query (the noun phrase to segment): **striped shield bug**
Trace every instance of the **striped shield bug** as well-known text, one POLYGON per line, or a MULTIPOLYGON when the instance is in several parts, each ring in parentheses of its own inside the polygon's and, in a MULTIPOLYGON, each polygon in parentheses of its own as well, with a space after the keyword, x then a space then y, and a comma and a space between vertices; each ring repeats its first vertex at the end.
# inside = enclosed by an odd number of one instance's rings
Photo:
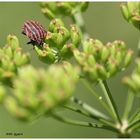
POLYGON ((26 44, 31 44, 35 45, 35 44, 39 45, 43 44, 44 39, 47 34, 47 32, 44 28, 39 22, 31 20, 26 20, 28 21, 25 21, 22 27, 23 31, 22 30, 22 34, 26 35, 30 40, 31 41, 26 44))

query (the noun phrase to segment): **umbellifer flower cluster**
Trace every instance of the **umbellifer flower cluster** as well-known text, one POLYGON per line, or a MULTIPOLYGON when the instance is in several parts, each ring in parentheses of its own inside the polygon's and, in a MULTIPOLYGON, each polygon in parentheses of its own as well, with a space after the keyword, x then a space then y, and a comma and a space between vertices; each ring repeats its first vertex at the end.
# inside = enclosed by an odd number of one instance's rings
POLYGON ((2 48, 0 48, 0 78, 1 82, 8 84, 11 84, 11 79, 17 74, 18 68, 19 68, 24 65, 28 64, 30 60, 29 58, 29 54, 27 53, 23 53, 22 50, 23 49, 19 46, 19 42, 16 36, 10 35, 7 38, 7 44, 2 48))
POLYGON ((88 2, 79 2, 77 5, 77 2, 44 2, 40 4, 42 8, 41 10, 44 15, 48 18, 51 19, 56 18, 56 16, 60 15, 60 16, 64 15, 62 16, 72 16, 76 13, 80 11, 84 11, 86 10, 88 6, 88 2))
POLYGON ((72 95, 75 88, 76 83, 78 76, 77 78, 78 69, 73 67, 72 66, 72 65, 66 62, 61 65, 54 65, 50 66, 48 70, 41 69, 37 70, 31 66, 27 66, 20 69, 19 72, 18 77, 13 81, 14 88, 12 91, 13 96, 8 96, 4 101, 6 107, 12 115, 22 120, 29 120, 41 113, 41 114, 45 114, 51 111, 57 106, 60 104, 62 104, 69 99, 70 96, 72 95))
POLYGON ((128 22, 133 24, 134 26, 140 30, 140 2, 128 2, 126 3, 121 5, 122 12, 124 17, 128 22))
POLYGON ((140 97, 140 59, 139 57, 136 61, 136 67, 131 75, 132 76, 127 76, 123 78, 123 81, 127 87, 128 87, 132 90, 134 94, 140 97))
POLYGON ((82 52, 76 49, 74 51, 74 55, 76 60, 80 66, 82 71, 81 75, 91 81, 96 81, 100 79, 104 80, 110 77, 120 71, 125 69, 129 64, 131 60, 133 51, 129 49, 130 50, 127 50, 125 45, 124 42, 120 41, 115 41, 111 43, 108 43, 105 45, 100 41, 99 40, 90 38, 90 39, 85 40, 83 43, 83 50, 82 52))
POLYGON ((54 63, 59 61, 62 60, 68 59, 72 57, 73 55, 73 49, 78 47, 81 40, 81 33, 79 29, 76 25, 71 25, 70 30, 67 29, 64 24, 60 19, 53 19, 50 23, 45 40, 43 45, 41 46, 38 45, 34 46, 35 50, 37 53, 41 61, 45 62, 46 63, 54 63))

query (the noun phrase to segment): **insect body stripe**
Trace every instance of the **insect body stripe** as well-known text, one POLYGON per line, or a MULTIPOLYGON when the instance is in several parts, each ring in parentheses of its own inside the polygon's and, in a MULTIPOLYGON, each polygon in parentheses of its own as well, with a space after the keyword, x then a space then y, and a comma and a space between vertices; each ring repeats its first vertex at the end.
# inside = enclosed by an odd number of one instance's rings
POLYGON ((30 35, 32 39, 37 40, 38 40, 39 36, 36 35, 38 34, 36 34, 34 26, 31 24, 29 23, 31 22, 26 22, 26 25, 27 27, 30 31, 30 35))
POLYGON ((41 38, 45 37, 44 36, 44 31, 43 33, 42 29, 39 28, 41 27, 35 24, 35 23, 31 21, 32 25, 36 28, 36 32, 40 37, 41 38))

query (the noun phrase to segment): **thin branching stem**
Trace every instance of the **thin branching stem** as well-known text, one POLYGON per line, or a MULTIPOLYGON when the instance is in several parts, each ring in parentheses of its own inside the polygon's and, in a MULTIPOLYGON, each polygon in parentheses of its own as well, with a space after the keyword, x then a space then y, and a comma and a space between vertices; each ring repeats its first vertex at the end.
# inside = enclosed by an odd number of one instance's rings
POLYGON ((80 29, 83 35, 83 39, 87 39, 89 36, 87 32, 86 31, 85 25, 81 12, 80 11, 78 12, 74 14, 73 13, 72 19, 75 24, 76 22, 76 26, 77 24, 80 29))
POLYGON ((99 96, 99 94, 95 92, 96 91, 92 88, 91 87, 89 84, 89 82, 88 84, 86 80, 82 80, 82 82, 89 91, 91 92, 94 97, 96 97, 96 98, 100 103, 106 110, 111 116, 113 116, 112 112, 109 108, 108 104, 103 100, 101 96, 99 96))
POLYGON ((136 129, 140 127, 140 117, 139 119, 133 122, 128 126, 126 130, 132 130, 136 129))
POLYGON ((101 81, 100 79, 99 83, 100 87, 101 87, 106 98, 110 108, 112 111, 114 115, 114 116, 121 125, 122 125, 121 119, 120 119, 117 108, 111 93, 107 83, 106 81, 101 81))
POLYGON ((111 119, 107 116, 101 112, 90 106, 86 103, 78 99, 79 98, 72 97, 71 99, 71 103, 72 102, 78 105, 84 110, 90 114, 91 117, 92 115, 92 118, 99 121, 112 127, 115 127, 111 119))
POLYGON ((137 109, 130 118, 129 121, 129 123, 131 123, 140 117, 140 108, 137 108, 137 109))
POLYGON ((92 118, 93 118, 92 115, 82 110, 75 107, 74 107, 63 105, 63 107, 67 109, 80 114, 87 117, 92 118))
POLYGON ((125 111, 124 109, 123 119, 126 120, 128 119, 130 112, 132 108, 134 98, 134 94, 130 91, 128 91, 128 95, 126 100, 125 111))
POLYGON ((55 113, 52 113, 52 117, 57 120, 62 122, 65 123, 78 126, 82 126, 86 127, 97 128, 108 130, 115 132, 117 131, 117 130, 105 125, 101 124, 94 123, 88 122, 79 121, 70 119, 65 117, 63 117, 55 113))

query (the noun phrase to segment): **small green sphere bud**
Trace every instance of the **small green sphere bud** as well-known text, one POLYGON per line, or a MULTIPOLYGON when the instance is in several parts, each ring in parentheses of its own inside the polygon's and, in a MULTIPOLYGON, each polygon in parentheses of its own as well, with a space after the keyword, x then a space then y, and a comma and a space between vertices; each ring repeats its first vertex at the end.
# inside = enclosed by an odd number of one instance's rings
POLYGON ((9 47, 10 45, 12 49, 15 50, 17 48, 19 48, 19 42, 17 37, 13 35, 8 35, 7 40, 9 47))
POLYGON ((60 49, 60 54, 63 59, 68 59, 72 57, 73 55, 73 48, 75 48, 75 46, 73 44, 69 43, 70 44, 65 44, 61 50, 60 49))
POLYGON ((50 19, 50 20, 55 18, 55 16, 53 12, 47 8, 42 8, 41 10, 44 15, 48 18, 50 19))
POLYGON ((57 27, 64 26, 64 24, 62 20, 60 19, 54 18, 56 19, 51 20, 50 24, 49 25, 49 31, 51 32, 55 32, 57 27))
POLYGON ((126 55, 124 61, 124 67, 127 67, 130 63, 132 59, 133 52, 130 48, 126 53, 126 55))
POLYGON ((52 49, 48 47, 47 50, 41 50, 38 46, 34 46, 35 50, 38 55, 39 59, 43 62, 49 64, 54 63, 56 59, 56 57, 52 50, 50 50, 52 49))
POLYGON ((77 48, 81 40, 81 33, 79 28, 75 25, 71 25, 71 31, 70 31, 72 43, 73 43, 77 48))

